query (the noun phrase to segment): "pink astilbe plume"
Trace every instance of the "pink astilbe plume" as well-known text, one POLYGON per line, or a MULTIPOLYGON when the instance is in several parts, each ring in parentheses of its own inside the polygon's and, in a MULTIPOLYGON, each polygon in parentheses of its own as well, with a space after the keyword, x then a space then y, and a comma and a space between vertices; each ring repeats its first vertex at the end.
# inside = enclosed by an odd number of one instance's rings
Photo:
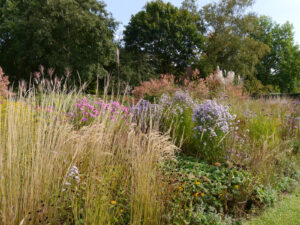
POLYGON ((1 67, 0 68, 0 96, 7 97, 9 96, 8 86, 10 83, 7 75, 6 77, 1 67))

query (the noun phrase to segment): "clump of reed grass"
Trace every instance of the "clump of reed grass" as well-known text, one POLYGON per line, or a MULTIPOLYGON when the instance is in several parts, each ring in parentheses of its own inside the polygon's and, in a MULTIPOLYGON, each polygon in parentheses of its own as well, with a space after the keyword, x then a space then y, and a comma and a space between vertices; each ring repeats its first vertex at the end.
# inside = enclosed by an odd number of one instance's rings
POLYGON ((163 135, 154 130, 150 130, 146 133, 141 132, 134 123, 123 122, 121 116, 111 120, 109 113, 103 114, 101 119, 96 119, 87 126, 79 128, 75 126, 67 120, 66 113, 72 109, 79 94, 73 92, 67 93, 57 91, 53 92, 42 92, 37 95, 32 91, 26 93, 26 99, 20 94, 13 98, 2 99, 0 106, 0 172, 0 224, 103 224, 163 224, 162 211, 166 208, 167 185, 164 180, 160 168, 160 161, 173 157, 176 148, 170 141, 168 135, 163 135))

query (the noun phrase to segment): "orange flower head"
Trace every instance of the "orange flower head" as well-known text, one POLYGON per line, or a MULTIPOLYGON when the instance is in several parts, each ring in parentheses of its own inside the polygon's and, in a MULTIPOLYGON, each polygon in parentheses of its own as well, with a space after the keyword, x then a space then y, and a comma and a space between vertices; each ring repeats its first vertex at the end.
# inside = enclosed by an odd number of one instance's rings
POLYGON ((216 162, 214 165, 217 167, 221 167, 221 163, 216 162))

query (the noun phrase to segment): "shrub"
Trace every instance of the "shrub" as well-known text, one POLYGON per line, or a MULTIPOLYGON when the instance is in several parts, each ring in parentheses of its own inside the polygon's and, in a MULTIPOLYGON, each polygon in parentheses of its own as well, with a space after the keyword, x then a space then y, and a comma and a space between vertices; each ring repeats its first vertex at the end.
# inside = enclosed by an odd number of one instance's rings
POLYGON ((194 71, 190 68, 188 68, 187 72, 184 74, 182 82, 182 89, 188 92, 192 95, 193 98, 205 98, 209 96, 209 89, 206 84, 205 80, 201 78, 199 78, 199 75, 200 73, 198 69, 195 69, 194 71))
POLYGON ((162 74, 160 78, 161 79, 150 79, 150 81, 146 81, 142 82, 140 86, 134 88, 133 92, 132 93, 138 101, 142 98, 144 98, 148 100, 154 100, 154 97, 159 97, 164 93, 171 93, 175 91, 176 89, 174 82, 174 76, 170 74, 162 74))

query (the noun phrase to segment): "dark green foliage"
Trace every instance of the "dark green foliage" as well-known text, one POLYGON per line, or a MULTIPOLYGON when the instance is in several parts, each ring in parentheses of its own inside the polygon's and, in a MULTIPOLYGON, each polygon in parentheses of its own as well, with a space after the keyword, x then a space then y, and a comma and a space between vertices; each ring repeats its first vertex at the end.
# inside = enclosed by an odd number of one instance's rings
POLYGON ((113 37, 116 24, 109 14, 105 11, 105 5, 102 1, 90 0, 34 0, 30 1, 14 0, 0 0, 0 64, 9 75, 17 81, 24 78, 28 80, 31 72, 37 71, 40 64, 47 68, 51 67, 55 68, 57 74, 62 75, 67 67, 73 72, 73 79, 78 79, 78 73, 82 80, 95 80, 96 76, 103 76, 107 73, 106 68, 114 58, 114 48, 113 37))
POLYGON ((235 215, 241 213, 253 192, 251 184, 251 175, 245 171, 234 168, 229 168, 228 164, 218 165, 210 165, 204 162, 191 157, 178 157, 177 159, 169 163, 165 167, 166 175, 169 175, 170 181, 174 187, 174 198, 172 203, 175 206, 172 217, 172 224, 182 224, 183 220, 189 224, 222 224, 220 215, 235 215))
POLYGON ((111 69, 113 75, 113 79, 118 82, 120 82, 124 84, 128 84, 132 87, 139 86, 141 82, 149 80, 151 78, 153 78, 157 75, 153 69, 152 65, 148 62, 149 58, 146 54, 132 51, 128 51, 121 46, 119 46, 119 58, 113 65, 111 69))
POLYGON ((263 185, 259 183, 259 179, 243 169, 240 169, 228 162, 222 164, 218 163, 211 165, 203 161, 190 157, 180 156, 164 165, 165 176, 169 178, 169 182, 173 187, 172 200, 169 204, 173 207, 169 212, 169 220, 171 220, 171 224, 198 224, 204 225, 219 224, 240 224, 238 217, 252 212, 256 208, 268 206, 273 206, 278 199, 280 192, 290 191, 297 184, 297 180, 289 177, 285 177, 279 178, 277 184, 272 186, 268 185, 263 185))
POLYGON ((270 187, 259 186, 254 189, 255 196, 255 200, 259 202, 263 203, 268 206, 273 206, 278 194, 275 190, 270 187))
POLYGON ((261 81, 255 77, 251 76, 247 76, 244 83, 244 88, 250 93, 259 95, 264 94, 270 93, 274 91, 274 87, 271 85, 263 85, 261 81))
POLYGON ((160 0, 147 3, 144 10, 133 16, 129 24, 124 32, 124 36, 125 46, 128 51, 147 54, 148 59, 147 61, 151 63, 156 73, 168 73, 179 74, 180 72, 184 72, 188 65, 194 62, 202 49, 203 41, 203 36, 201 33, 202 28, 199 22, 199 16, 192 14, 187 10, 178 8, 169 3, 165 3, 160 0))
POLYGON ((269 17, 261 16, 258 23, 257 30, 252 34, 252 38, 265 44, 268 45, 271 51, 266 55, 263 58, 257 66, 257 78, 265 85, 272 85, 277 88, 277 91, 284 92, 293 92, 297 91, 298 86, 300 78, 300 52, 298 46, 294 42, 293 26, 288 22, 282 25, 278 24, 274 22, 269 17))
POLYGON ((253 13, 248 13, 248 8, 253 5, 254 0, 232 0, 220 1, 206 5, 199 10, 196 0, 184 0, 180 8, 174 6, 170 3, 165 3, 161 0, 152 1, 146 4, 144 9, 132 17, 124 32, 124 45, 114 43, 113 38, 117 24, 112 17, 106 10, 103 1, 91 0, 34 0, 30 1, 14 0, 0 0, 0 64, 6 73, 10 75, 10 80, 16 83, 22 79, 29 80, 31 73, 38 70, 40 64, 47 68, 54 67, 56 75, 60 76, 64 74, 66 67, 72 71, 72 78, 77 84, 89 81, 88 90, 94 92, 97 86, 96 79, 99 83, 98 87, 102 87, 105 83, 103 78, 110 74, 112 83, 119 87, 128 83, 132 86, 161 74, 174 74, 179 81, 187 67, 199 68, 201 77, 209 76, 218 66, 223 70, 231 70, 245 79, 245 87, 250 93, 283 92, 297 92, 300 80, 300 52, 298 46, 294 42, 294 37, 292 25, 288 23, 281 25, 277 24, 267 17, 258 17, 253 13), (117 46, 120 50, 117 55, 117 46))

